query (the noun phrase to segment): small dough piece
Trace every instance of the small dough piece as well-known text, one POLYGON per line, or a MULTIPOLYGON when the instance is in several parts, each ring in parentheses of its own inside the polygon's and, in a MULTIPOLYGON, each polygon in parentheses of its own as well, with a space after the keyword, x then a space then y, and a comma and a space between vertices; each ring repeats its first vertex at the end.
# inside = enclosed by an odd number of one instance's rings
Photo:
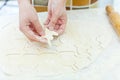
POLYGON ((46 28, 45 29, 45 36, 42 36, 48 40, 48 41, 49 46, 52 46, 51 42, 54 38, 54 36, 58 36, 58 33, 54 31, 51 31, 46 28))

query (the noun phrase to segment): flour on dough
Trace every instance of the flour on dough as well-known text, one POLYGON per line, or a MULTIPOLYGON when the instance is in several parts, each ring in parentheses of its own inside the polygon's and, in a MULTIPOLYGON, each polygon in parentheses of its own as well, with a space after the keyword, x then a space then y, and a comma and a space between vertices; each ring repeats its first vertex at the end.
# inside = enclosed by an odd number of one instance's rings
POLYGON ((108 26, 104 26, 101 20, 101 24, 97 24, 95 23, 91 24, 92 22, 93 21, 90 22, 89 20, 85 22, 79 21, 69 21, 68 23, 64 34, 53 40, 53 35, 57 36, 59 34, 57 34, 46 29, 46 34, 48 35, 44 36, 49 40, 49 45, 51 45, 55 47, 55 49, 52 49, 52 50, 42 46, 44 46, 44 45, 34 42, 30 42, 19 30, 17 26, 17 24, 11 24, 9 25, 0 32, 0 37, 3 39, 0 39, 0 66, 3 71, 7 74, 11 75, 12 76, 26 75, 33 76, 50 76, 63 74, 76 72, 86 67, 94 61, 98 56, 108 45, 111 42, 112 38, 112 33, 109 29, 108 26), (52 39, 52 43, 51 41, 52 39))

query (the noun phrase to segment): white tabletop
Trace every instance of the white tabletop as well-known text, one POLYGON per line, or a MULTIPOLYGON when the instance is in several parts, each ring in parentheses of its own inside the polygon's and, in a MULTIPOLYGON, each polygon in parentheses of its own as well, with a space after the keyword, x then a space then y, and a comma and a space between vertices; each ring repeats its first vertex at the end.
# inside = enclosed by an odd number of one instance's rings
MULTIPOLYGON (((120 80, 120 75, 119 77, 120 73, 120 42, 116 34, 113 35, 115 36, 113 40, 107 49, 106 48, 102 54, 101 52, 101 54, 95 62, 86 68, 82 70, 79 72, 77 73, 79 74, 71 74, 63 76, 60 79, 59 77, 52 79, 48 79, 51 80, 120 80)), ((0 29, 3 28, 5 28, 3 27, 11 22, 11 19, 14 20, 17 18, 18 20, 18 16, 14 17, 16 16, 0 16, 0 25, 1 23, 0 29), (3 22, 7 21, 6 22, 6 23, 3 22)), ((5 75, 4 74, 0 68, 0 80, 7 80, 5 75)), ((75 18, 75 16, 69 16, 77 13, 77 11, 76 11, 72 12, 68 12, 68 16, 72 19, 74 20, 75 18)), ((23 77, 25 78, 20 78, 16 80, 23 80, 21 79, 25 80, 29 78, 27 77, 23 77)), ((42 17, 47 14, 45 13, 41 13, 40 16, 42 17)), ((31 80, 39 80, 39 77, 35 78, 32 79, 31 77, 31 80)), ((43 80, 49 80, 45 78, 44 78, 43 80)), ((86 11, 88 12, 91 10, 86 11)), ((93 9, 92 11, 94 11, 93 9)), ((77 18, 77 15, 76 16, 77 18)))

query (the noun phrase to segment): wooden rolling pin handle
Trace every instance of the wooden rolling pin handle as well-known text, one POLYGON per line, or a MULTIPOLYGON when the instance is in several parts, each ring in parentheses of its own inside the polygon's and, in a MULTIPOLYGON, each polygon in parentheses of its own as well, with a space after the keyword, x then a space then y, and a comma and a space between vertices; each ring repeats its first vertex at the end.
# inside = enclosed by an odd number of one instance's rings
POLYGON ((108 5, 107 7, 106 5, 106 11, 109 18, 113 26, 119 37, 120 37, 120 14, 116 12, 115 11, 112 6, 108 5))
POLYGON ((113 12, 114 11, 113 7, 112 7, 110 5, 106 6, 107 15, 108 14, 109 14, 113 12))

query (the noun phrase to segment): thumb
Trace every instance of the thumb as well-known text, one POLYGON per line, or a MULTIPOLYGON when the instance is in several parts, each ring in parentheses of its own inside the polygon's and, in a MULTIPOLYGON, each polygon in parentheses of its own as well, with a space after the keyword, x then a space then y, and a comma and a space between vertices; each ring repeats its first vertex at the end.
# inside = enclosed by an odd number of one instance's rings
POLYGON ((52 17, 49 24, 48 23, 48 27, 50 30, 54 30, 55 25, 56 25, 58 18, 59 17, 55 15, 53 16, 52 17))
POLYGON ((37 19, 33 21, 33 25, 39 35, 41 35, 41 36, 45 34, 41 25, 38 19, 37 19))
POLYGON ((48 25, 50 21, 51 17, 51 15, 49 11, 48 14, 46 21, 45 20, 44 25, 48 25))

